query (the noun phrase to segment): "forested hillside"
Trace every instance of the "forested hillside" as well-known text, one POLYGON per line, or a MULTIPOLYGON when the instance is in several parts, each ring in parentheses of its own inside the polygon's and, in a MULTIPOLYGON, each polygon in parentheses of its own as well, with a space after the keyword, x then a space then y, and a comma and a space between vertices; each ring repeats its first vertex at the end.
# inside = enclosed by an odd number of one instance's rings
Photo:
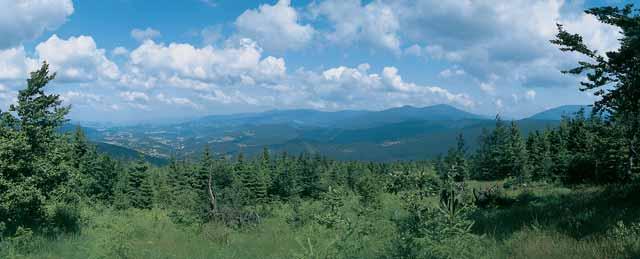
MULTIPOLYGON (((274 152, 300 153, 321 153, 333 159, 342 160, 361 160, 381 162, 403 160, 432 159, 447 151, 448 147, 454 144, 456 135, 462 133, 470 139, 469 146, 474 150, 477 146, 477 140, 483 128, 490 128, 494 126, 492 119, 466 112, 447 105, 437 105, 419 108, 407 106, 380 111, 352 111, 324 112, 312 110, 292 110, 218 116, 210 116, 183 123, 155 125, 139 125, 103 128, 97 130, 90 127, 83 128, 91 133, 86 134, 91 141, 139 151, 159 160, 165 160, 175 153, 193 158, 198 158, 205 146, 215 145, 215 153, 220 155, 235 156, 242 153, 250 157, 256 157, 265 147, 274 152)), ((558 125, 563 116, 573 116, 579 109, 567 110, 563 112, 552 111, 526 119, 516 121, 525 134, 537 130, 541 130, 558 125)))
MULTIPOLYGON (((71 107, 63 106, 59 95, 48 93, 44 87, 57 76, 44 62, 39 70, 33 72, 9 111, 0 111, 0 258, 640 258, 640 169, 638 165, 638 141, 640 141, 640 17, 632 8, 594 8, 587 11, 602 22, 617 26, 624 33, 619 50, 602 55, 586 47, 581 37, 558 25, 558 34, 553 41, 562 51, 579 52, 588 60, 566 73, 588 74, 582 90, 597 90, 602 98, 594 104, 592 112, 565 116, 561 121, 537 127, 538 120, 506 121, 497 116, 489 121, 463 112, 456 125, 441 123, 449 117, 450 107, 436 106, 433 108, 441 117, 431 120, 396 120, 398 110, 387 111, 382 125, 367 125, 366 130, 355 126, 328 133, 324 131, 308 132, 305 140, 296 139, 276 145, 276 148, 263 147, 257 155, 218 152, 222 142, 203 143, 196 155, 175 147, 166 164, 150 164, 142 154, 133 161, 97 151, 106 149, 102 144, 94 146, 80 127, 63 131, 71 107), (438 140, 444 152, 433 152, 434 159, 411 155, 406 147, 381 151, 373 148, 370 143, 393 146, 407 135, 422 137, 412 148, 428 148, 428 139, 438 140), (308 152, 314 141, 330 135, 330 146, 308 152), (407 157, 406 161, 385 162, 359 161, 395 155, 407 157), (352 161, 333 160, 330 154, 349 148, 352 161), (278 145, 291 145, 291 149, 278 149, 278 145)), ((335 115, 357 124, 374 121, 349 116, 365 116, 359 110, 335 115)), ((315 126, 325 124, 325 115, 308 117, 315 126)), ((291 120, 286 115, 274 115, 270 120, 280 123, 291 120)), ((130 157, 130 151, 117 149, 107 153, 130 157)), ((408 118, 415 118, 417 108, 409 108, 408 118)))

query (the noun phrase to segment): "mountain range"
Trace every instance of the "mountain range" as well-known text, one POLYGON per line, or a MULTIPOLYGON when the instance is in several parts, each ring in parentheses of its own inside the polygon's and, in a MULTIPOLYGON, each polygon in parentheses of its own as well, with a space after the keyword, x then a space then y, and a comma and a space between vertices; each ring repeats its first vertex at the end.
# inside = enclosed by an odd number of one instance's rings
MULTIPOLYGON (((495 125, 494 118, 478 115, 446 105, 436 105, 425 107, 404 106, 380 111, 349 110, 329 112, 306 109, 290 110, 275 110, 258 113, 249 113, 226 115, 213 115, 179 123, 156 125, 151 124, 131 126, 111 127, 94 127, 83 125, 86 134, 90 140, 98 144, 98 149, 124 159, 133 159, 142 153, 151 161, 157 164, 163 163, 169 156, 197 156, 207 144, 216 153, 226 155, 234 155, 241 152, 247 155, 256 155, 265 147, 274 152, 285 151, 292 154, 303 152, 319 152, 335 159, 383 161, 428 159, 445 152, 455 144, 456 136, 461 132, 472 150, 484 128, 489 129, 495 125)), ((520 127, 524 134, 557 125, 562 116, 569 116, 583 108, 589 109, 585 106, 571 105, 551 109, 534 115, 528 118, 515 121, 520 127)))

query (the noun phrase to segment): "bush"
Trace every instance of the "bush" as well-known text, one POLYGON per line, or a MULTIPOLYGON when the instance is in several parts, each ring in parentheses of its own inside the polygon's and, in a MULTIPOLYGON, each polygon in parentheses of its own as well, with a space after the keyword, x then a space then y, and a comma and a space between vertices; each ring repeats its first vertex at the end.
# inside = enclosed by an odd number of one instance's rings
POLYGON ((18 227, 13 235, 0 243, 0 258, 16 258, 29 253, 34 250, 37 245, 37 241, 32 230, 28 228, 18 227))
POLYGON ((471 233, 471 229, 474 223, 470 216, 474 211, 475 207, 465 197, 463 184, 450 181, 444 184, 438 205, 434 205, 432 201, 435 197, 427 195, 423 192, 411 192, 404 196, 404 207, 408 211, 408 215, 395 220, 398 230, 398 234, 392 242, 392 249, 391 253, 394 258, 473 258, 478 256, 479 251, 483 251, 480 237, 471 233))
POLYGON ((616 250, 624 254, 640 254, 640 223, 634 223, 626 224, 622 221, 618 221, 614 227, 608 231, 607 236, 616 246, 616 250))
POLYGON ((505 192, 503 188, 501 188, 497 185, 490 187, 483 190, 479 190, 473 189, 474 203, 477 207, 482 208, 499 207, 503 207, 508 206, 514 203, 514 200, 508 197, 505 192))
POLYGON ((77 205, 71 204, 58 203, 53 206, 50 218, 51 225, 53 228, 53 232, 56 233, 62 232, 65 233, 76 233, 80 231, 81 227, 81 214, 80 210, 77 205))

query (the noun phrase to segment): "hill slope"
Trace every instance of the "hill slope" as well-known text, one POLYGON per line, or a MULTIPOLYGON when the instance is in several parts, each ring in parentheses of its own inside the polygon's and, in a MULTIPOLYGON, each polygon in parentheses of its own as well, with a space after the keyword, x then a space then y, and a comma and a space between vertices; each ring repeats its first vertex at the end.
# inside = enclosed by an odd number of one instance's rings
POLYGON ((563 116, 573 116, 583 108, 586 115, 591 114, 592 107, 585 105, 566 105, 547 110, 536 114, 526 119, 537 120, 561 120, 563 116))
MULTIPOLYGON (((493 128, 494 120, 446 105, 437 105, 428 107, 418 107, 406 106, 380 111, 347 111, 329 112, 310 110, 278 110, 259 113, 208 116, 189 122, 165 125, 144 125, 128 127, 117 127, 91 132, 90 137, 94 141, 116 144, 102 147, 110 153, 123 153, 125 158, 137 157, 136 150, 161 157, 176 154, 183 156, 197 156, 207 144, 218 154, 234 155, 241 152, 247 155, 259 154, 265 146, 275 152, 285 151, 290 153, 309 152, 320 152, 337 159, 350 160, 370 160, 381 161, 423 159, 432 158, 452 147, 458 134, 462 132, 470 147, 474 148, 483 128, 493 128), (118 150, 123 147, 131 150, 118 150)), ((540 119, 530 119, 518 121, 524 133, 555 125, 559 122, 541 115, 540 119)))

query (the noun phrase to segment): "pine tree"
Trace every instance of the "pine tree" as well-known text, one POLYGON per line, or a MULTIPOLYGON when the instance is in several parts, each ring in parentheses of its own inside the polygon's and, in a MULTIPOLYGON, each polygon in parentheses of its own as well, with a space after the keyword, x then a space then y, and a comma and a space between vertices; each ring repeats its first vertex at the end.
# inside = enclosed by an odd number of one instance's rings
POLYGON ((11 234, 19 227, 37 227, 45 220, 44 206, 47 201, 63 197, 55 197, 69 187, 68 183, 72 175, 65 164, 66 141, 60 138, 56 130, 66 121, 65 118, 70 108, 61 106, 61 101, 58 95, 45 93, 44 88, 56 75, 49 73, 48 65, 45 61, 40 69, 30 74, 26 88, 18 92, 17 103, 10 106, 9 112, 0 112, 0 223, 5 233, 11 234))
POLYGON ((300 182, 300 188, 301 186, 300 195, 303 197, 316 197, 320 190, 320 170, 323 170, 320 167, 320 160, 317 156, 313 159, 307 154, 301 154, 299 158, 298 158, 300 182))
POLYGON ((581 82, 581 91, 595 91, 595 95, 601 97, 594 103, 594 112, 602 112, 609 113, 612 121, 620 126, 627 147, 626 173, 630 176, 637 171, 637 160, 640 155, 639 145, 640 141, 640 101, 640 72, 640 63, 638 59, 640 55, 640 40, 638 36, 640 29, 640 11, 634 8, 631 3, 622 8, 616 7, 603 7, 587 9, 586 13, 594 16, 601 22, 618 28, 622 36, 619 40, 620 46, 617 50, 607 51, 604 56, 597 51, 588 47, 580 34, 572 34, 563 29, 562 25, 558 24, 558 33, 552 43, 558 45, 560 50, 582 54, 588 60, 578 61, 578 67, 562 72, 579 75, 586 74, 587 81, 581 82))
POLYGON ((556 129, 549 131, 550 154, 552 154, 551 158, 552 162, 551 173, 553 180, 565 181, 568 169, 570 165, 571 160, 571 156, 567 148, 567 131, 568 133, 566 122, 562 122, 556 129))
POLYGON ((552 164, 550 150, 550 145, 547 133, 540 133, 539 131, 535 131, 535 132, 528 135, 527 140, 527 151, 529 158, 529 166, 531 173, 532 180, 536 180, 551 179, 551 168, 552 164))
POLYGON ((439 157, 435 165, 440 176, 444 179, 448 178, 450 176, 447 174, 453 174, 452 176, 454 180, 460 182, 468 177, 468 165, 466 157, 466 147, 463 135, 460 133, 457 137, 457 144, 455 148, 449 150, 445 158, 439 157))
POLYGON ((508 169, 510 176, 514 177, 520 182, 528 181, 530 178, 528 165, 527 152, 526 145, 521 135, 518 127, 515 122, 512 122, 510 127, 509 138, 508 146, 506 150, 507 151, 505 160, 508 161, 508 169))
POLYGON ((382 187, 383 185, 380 179, 372 171, 366 170, 363 174, 359 179, 356 185, 356 192, 359 196, 360 202, 364 208, 372 210, 379 209, 381 206, 381 200, 380 196, 382 191, 382 187))
POLYGON ((70 157, 73 162, 72 163, 75 168, 79 168, 81 162, 88 153, 90 148, 84 132, 80 126, 76 126, 71 143, 72 149, 72 153, 70 157))
POLYGON ((570 154, 570 164, 567 172, 566 181, 573 183, 580 183, 589 182, 595 180, 596 170, 596 158, 594 153, 595 145, 594 147, 595 139, 593 133, 589 127, 590 121, 585 120, 584 111, 580 110, 573 118, 565 118, 568 127, 567 138, 567 149, 570 154))
POLYGON ((31 150, 30 154, 37 156, 45 153, 55 138, 57 128, 66 122, 65 116, 68 114, 70 107, 61 106, 62 102, 58 95, 53 94, 49 95, 44 93, 44 87, 55 78, 56 74, 49 73, 49 65, 45 62, 39 70, 31 73, 31 77, 27 81, 27 88, 19 91, 17 100, 19 102, 10 106, 9 111, 17 114, 19 121, 19 129, 24 132, 31 150))
POLYGON ((167 176, 168 183, 170 187, 172 195, 173 196, 175 197, 181 190, 184 190, 185 186, 181 186, 184 182, 182 174, 175 156, 172 156, 169 161, 167 176))
POLYGON ((509 144, 510 136, 508 129, 498 114, 495 121, 495 128, 491 131, 484 129, 480 139, 480 146, 477 150, 474 160, 474 176, 479 179, 489 180, 502 179, 508 176, 511 170, 508 153, 510 149, 509 144))
POLYGON ((194 187, 203 197, 203 199, 208 200, 208 188, 209 176, 213 177, 214 164, 214 160, 211 154, 209 146, 206 146, 203 152, 202 158, 200 162, 196 177, 196 182, 194 187))
POLYGON ((277 174, 273 180, 273 184, 271 188, 273 190, 270 192, 282 198, 287 199, 299 195, 300 191, 300 185, 297 172, 299 171, 297 161, 288 157, 286 153, 283 153, 277 164, 276 169, 277 174))
POLYGON ((152 205, 153 190, 149 179, 149 175, 148 166, 142 157, 135 162, 130 166, 129 170, 128 179, 127 194, 131 203, 131 207, 142 209, 150 209, 152 205))
POLYGON ((201 204, 199 212, 200 217, 204 219, 209 212, 217 209, 216 198, 216 194, 214 174, 213 172, 214 168, 214 161, 211 155, 210 149, 206 145, 203 155, 202 159, 200 162, 200 167, 197 175, 197 179, 198 183, 196 186, 196 193, 198 194, 199 200, 201 204))

